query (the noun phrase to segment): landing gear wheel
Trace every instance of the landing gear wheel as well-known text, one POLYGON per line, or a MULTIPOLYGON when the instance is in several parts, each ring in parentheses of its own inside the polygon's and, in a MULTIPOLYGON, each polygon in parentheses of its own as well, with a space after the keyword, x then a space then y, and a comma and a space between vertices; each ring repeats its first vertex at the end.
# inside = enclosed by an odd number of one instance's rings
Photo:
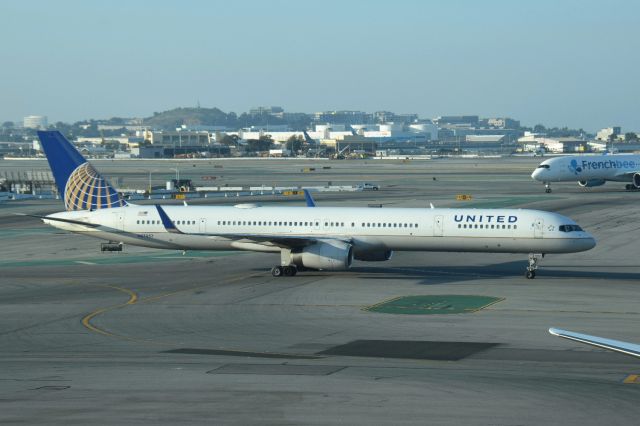
POLYGON ((545 193, 551 193, 552 191, 550 184, 551 183, 545 183, 545 193))
POLYGON ((626 190, 634 190, 635 188, 634 186, 630 184, 626 184, 625 187, 626 190))
POLYGON ((530 253, 528 257, 528 264, 525 275, 527 279, 534 279, 536 275, 536 271, 538 267, 538 263, 540 259, 544 257, 544 254, 540 254, 530 253))
POLYGON ((281 266, 277 266, 272 268, 271 272, 273 277, 279 277, 283 275, 283 269, 281 266))
POLYGON ((285 266, 282 268, 285 276, 292 276, 296 275, 297 271, 296 267, 291 265, 287 265, 289 266, 285 266))

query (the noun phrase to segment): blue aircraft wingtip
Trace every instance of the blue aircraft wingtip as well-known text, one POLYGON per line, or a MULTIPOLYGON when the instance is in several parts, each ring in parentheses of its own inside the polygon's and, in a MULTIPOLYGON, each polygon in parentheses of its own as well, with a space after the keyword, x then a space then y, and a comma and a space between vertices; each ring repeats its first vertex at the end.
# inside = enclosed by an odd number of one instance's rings
POLYGON ((304 194, 306 202, 307 207, 315 207, 316 205, 314 200, 310 193, 307 189, 303 189, 304 194))

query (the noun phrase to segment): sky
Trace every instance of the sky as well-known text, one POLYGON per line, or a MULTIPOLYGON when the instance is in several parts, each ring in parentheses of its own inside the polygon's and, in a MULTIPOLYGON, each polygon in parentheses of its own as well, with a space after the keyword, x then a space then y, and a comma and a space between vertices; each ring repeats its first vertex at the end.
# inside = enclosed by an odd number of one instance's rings
POLYGON ((615 0, 445 1, 334 1, 251 1, 247 0, 221 1, 75 1, 1 0, 0 5, 0 121, 20 121, 25 115, 47 115, 50 122, 117 117, 143 117, 168 109, 200 105, 240 113, 257 106, 282 106, 287 112, 311 112, 330 110, 388 111, 419 114, 421 118, 471 114, 486 117, 512 117, 527 125, 566 126, 590 131, 616 125, 628 131, 640 131, 640 2, 615 0))

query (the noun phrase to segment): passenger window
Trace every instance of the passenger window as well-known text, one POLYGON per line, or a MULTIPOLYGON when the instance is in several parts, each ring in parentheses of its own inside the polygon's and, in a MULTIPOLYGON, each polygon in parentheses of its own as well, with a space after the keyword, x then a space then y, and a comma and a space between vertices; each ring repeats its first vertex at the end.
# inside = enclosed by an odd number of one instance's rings
POLYGON ((502 229, 505 229, 506 227, 507 226, 503 224, 502 227, 502 229))

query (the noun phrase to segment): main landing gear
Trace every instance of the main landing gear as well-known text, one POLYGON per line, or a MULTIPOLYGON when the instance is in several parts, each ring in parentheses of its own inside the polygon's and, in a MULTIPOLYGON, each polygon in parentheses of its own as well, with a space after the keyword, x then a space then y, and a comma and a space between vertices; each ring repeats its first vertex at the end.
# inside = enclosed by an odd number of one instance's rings
POLYGON ((298 271, 297 267, 291 263, 291 250, 286 248, 282 248, 280 253, 281 255, 281 265, 273 267, 271 271, 272 276, 276 277, 287 276, 295 276, 298 271))
POLYGON ((640 189, 635 186, 636 185, 630 184, 626 184, 625 187, 626 190, 631 191, 637 191, 640 189))
POLYGON ((289 276, 295 276, 297 273, 297 267, 294 265, 289 265, 285 266, 276 266, 272 268, 271 272, 274 277, 289 276))
POLYGON ((545 187, 545 193, 551 193, 552 191, 551 186, 549 182, 546 182, 544 183, 545 187))
POLYGON ((527 279, 534 279, 536 275, 536 271, 538 267, 538 261, 544 257, 544 254, 538 254, 530 253, 528 257, 528 266, 525 275, 527 279))

